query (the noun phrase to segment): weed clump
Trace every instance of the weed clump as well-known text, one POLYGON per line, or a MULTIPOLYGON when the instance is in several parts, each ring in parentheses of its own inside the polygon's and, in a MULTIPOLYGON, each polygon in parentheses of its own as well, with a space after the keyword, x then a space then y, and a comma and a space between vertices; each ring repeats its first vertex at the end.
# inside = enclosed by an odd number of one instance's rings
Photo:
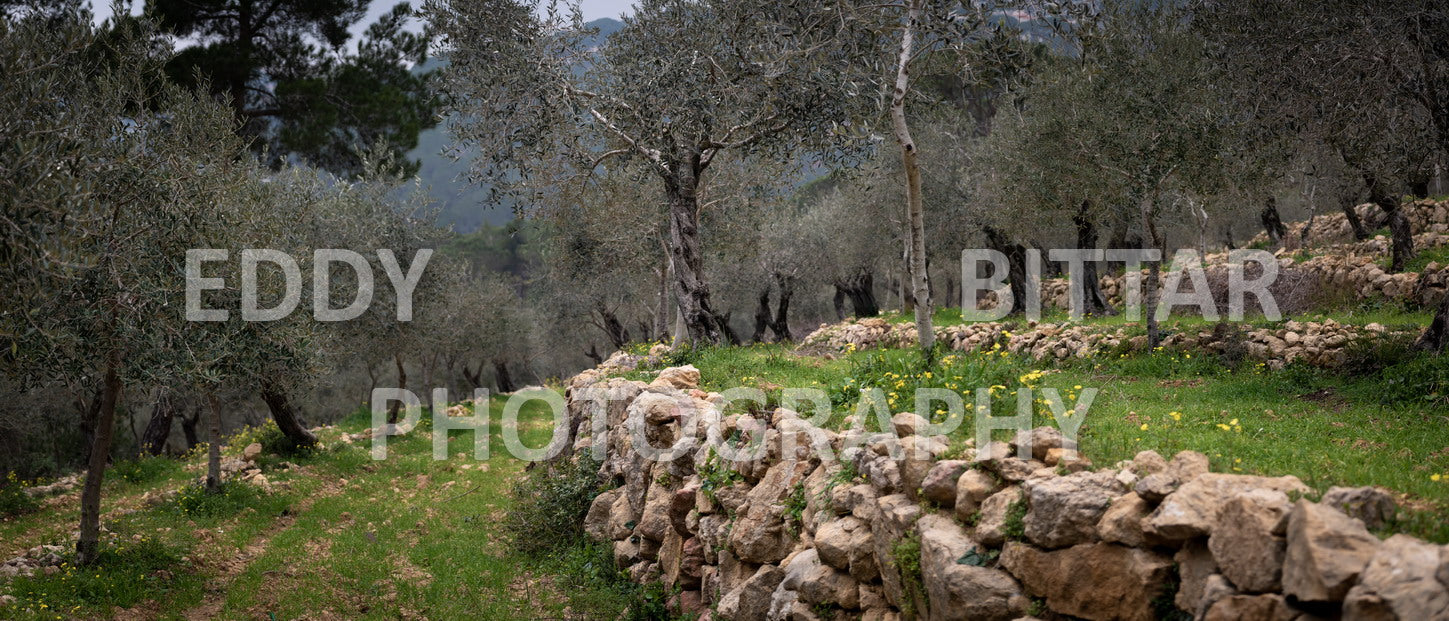
POLYGON ((513 488, 514 504, 504 517, 503 530, 509 536, 514 551, 527 556, 541 557, 578 545, 585 539, 582 522, 594 499, 601 492, 597 474, 600 463, 583 454, 575 460, 564 460, 529 471, 513 488))

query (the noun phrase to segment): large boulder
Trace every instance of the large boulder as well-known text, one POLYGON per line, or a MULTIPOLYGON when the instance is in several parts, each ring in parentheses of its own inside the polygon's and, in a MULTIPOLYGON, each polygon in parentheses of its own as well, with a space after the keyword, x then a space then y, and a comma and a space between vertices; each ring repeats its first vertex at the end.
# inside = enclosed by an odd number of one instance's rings
POLYGON ((1128 493, 1113 500, 1097 524, 1098 535, 1104 541, 1122 544, 1131 547, 1144 547, 1148 540, 1143 531, 1142 522, 1152 511, 1151 505, 1135 493, 1128 493))
POLYGON ((1282 577, 1283 592, 1307 602, 1332 602, 1341 601, 1382 544, 1366 529, 1361 521, 1349 517, 1339 510, 1300 499, 1289 514, 1287 529, 1287 548, 1282 577))
POLYGON ((1261 488, 1288 493, 1304 493, 1312 491, 1295 476, 1273 477, 1211 473, 1205 473, 1195 477, 1166 497, 1144 524, 1146 532, 1170 541, 1179 541, 1210 534, 1219 508, 1231 498, 1252 489, 1261 488))
POLYGON ((1449 620, 1449 548, 1433 545, 1399 533, 1384 542, 1360 576, 1359 581, 1347 594, 1343 608, 1345 621, 1362 621, 1426 619, 1449 620))
POLYGON ((1232 498, 1219 510, 1209 541, 1209 547, 1222 574, 1243 592, 1258 593, 1274 591, 1279 589, 1286 544, 1284 537, 1288 515, 1292 507, 1286 495, 1276 490, 1254 489, 1232 498))
POLYGON ((798 591, 799 599, 811 605, 833 605, 849 610, 859 609, 859 594, 858 583, 844 571, 832 567, 821 562, 815 550, 805 550, 795 555, 784 568, 787 574, 778 588, 798 591))
POLYGON ((698 388, 701 377, 700 371, 692 365, 687 366, 667 368, 659 372, 658 377, 649 385, 670 387, 682 390, 689 390, 698 388))
POLYGON ((1290 607, 1284 597, 1278 594, 1263 594, 1261 595, 1233 595, 1219 599, 1211 605, 1203 616, 1203 621, 1306 621, 1304 613, 1290 607))
POLYGON ((1029 510, 1024 517, 1025 535, 1030 541, 1044 548, 1059 548, 1095 541, 1097 537, 1097 525, 1115 498, 1126 491, 1112 471, 1082 472, 1066 476, 1026 481, 1022 486, 1028 500, 1029 510))
POLYGON ((775 565, 763 565, 750 577, 722 597, 716 609, 720 618, 727 621, 748 621, 765 618, 770 608, 772 595, 785 576, 785 572, 775 565))
POLYGON ((751 490, 739 516, 730 532, 730 547, 741 561, 756 563, 772 563, 780 561, 789 554, 794 538, 784 520, 784 501, 809 473, 811 468, 809 462, 793 462, 785 461, 771 466, 759 483, 751 490))
POLYGON ((953 520, 939 515, 927 515, 916 522, 921 539, 921 559, 922 581, 929 600, 928 619, 935 621, 999 620, 1006 621, 1018 618, 1025 612, 1027 601, 1015 579, 1003 571, 964 563, 962 559, 972 550, 984 554, 985 550, 969 538, 965 530, 953 520))
POLYGON ((821 560, 831 567, 847 571, 856 579, 863 582, 872 581, 880 575, 875 558, 874 544, 870 524, 853 516, 845 516, 836 520, 822 524, 817 529, 814 542, 821 560))
POLYGON ((1222 576, 1216 573, 1217 568, 1206 542, 1200 538, 1185 542, 1172 559, 1177 563, 1179 574, 1179 588, 1174 600, 1179 609, 1191 613, 1195 613, 1202 608, 1204 597, 1208 590, 1208 584, 1210 580, 1222 581, 1224 589, 1231 589, 1222 576))
POLYGON ((622 495, 622 489, 612 489, 604 492, 595 497, 586 515, 584 522, 585 533, 592 539, 596 541, 607 541, 613 539, 610 524, 610 519, 615 503, 622 495))
POLYGON ((1029 545, 1014 542, 1007 545, 1001 556, 1001 564, 1022 583, 1029 595, 1046 598, 1047 607, 1056 612, 1090 620, 1150 621, 1154 619, 1153 601, 1162 596, 1164 587, 1171 573, 1172 559, 1147 550, 1104 543, 1084 544, 1061 550, 1044 551, 1029 545))

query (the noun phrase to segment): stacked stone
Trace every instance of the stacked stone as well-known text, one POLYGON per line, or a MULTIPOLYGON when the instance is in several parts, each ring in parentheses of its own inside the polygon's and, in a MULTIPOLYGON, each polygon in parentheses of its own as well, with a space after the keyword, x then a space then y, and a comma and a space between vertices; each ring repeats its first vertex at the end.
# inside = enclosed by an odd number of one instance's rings
POLYGON ((915 414, 899 413, 890 420, 894 433, 838 432, 815 427, 789 410, 724 416, 712 410, 721 395, 699 391, 697 369, 665 369, 653 383, 587 377, 570 383, 570 414, 580 417, 595 399, 608 399, 606 436, 594 437, 587 421, 574 420, 576 453, 605 442, 610 452, 599 474, 615 486, 596 499, 583 523, 590 536, 613 545, 615 563, 638 582, 659 582, 678 592, 671 605, 705 619, 768 620, 865 619, 1012 620, 1026 616, 1035 597, 1051 614, 1086 619, 1155 619, 1166 605, 1203 619, 1304 619, 1340 615, 1346 619, 1449 619, 1449 549, 1400 534, 1382 542, 1367 529, 1382 526, 1396 511, 1392 496, 1378 488, 1333 488, 1317 503, 1302 497, 1312 491, 1296 478, 1212 473, 1206 456, 1187 450, 1168 460, 1150 450, 1103 470, 1073 452, 1058 431, 1044 427, 953 456, 943 436, 926 436, 926 421, 915 414), (765 448, 756 459, 729 463, 703 443, 710 423, 744 443, 760 441, 765 448), (652 462, 631 449, 638 438, 663 448, 688 435, 702 445, 652 462))

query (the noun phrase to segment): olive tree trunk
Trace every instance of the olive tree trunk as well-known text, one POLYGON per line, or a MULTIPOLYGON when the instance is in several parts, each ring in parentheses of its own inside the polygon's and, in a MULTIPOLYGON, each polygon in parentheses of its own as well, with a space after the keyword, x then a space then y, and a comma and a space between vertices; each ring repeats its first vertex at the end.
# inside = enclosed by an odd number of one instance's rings
POLYGON ((105 372, 95 424, 95 432, 91 444, 87 471, 81 497, 81 514, 77 552, 77 564, 84 566, 92 565, 98 559, 99 545, 101 489, 114 433, 115 409, 122 389, 118 373, 120 358, 119 352, 113 352, 110 356, 105 372))
POLYGON ((295 447, 308 447, 313 446, 317 443, 317 439, 306 427, 297 411, 292 405, 284 391, 274 385, 267 385, 262 388, 261 395, 278 427, 295 447))
POLYGON ((1141 206, 1141 213, 1147 237, 1153 248, 1158 250, 1161 254, 1158 261, 1149 261, 1149 272, 1146 284, 1144 311, 1148 334, 1148 345, 1149 351, 1155 350, 1161 343, 1162 337, 1157 315, 1158 293, 1162 260, 1165 260, 1165 240, 1156 223, 1157 203, 1154 196, 1148 196, 1143 199, 1141 206))
POLYGON ((207 394, 207 400, 211 415, 209 426, 209 444, 206 481, 205 485, 208 493, 216 493, 220 491, 221 477, 222 414, 219 402, 214 394, 207 394))
POLYGON ((155 456, 160 454, 166 446, 173 424, 175 409, 168 391, 163 389, 159 393, 153 408, 153 413, 144 431, 139 444, 139 451, 155 456))
MULTIPOLYGON (((394 360, 398 378, 398 388, 406 390, 407 385, 407 376, 404 362, 401 354, 394 354, 394 360)), ((391 424, 396 424, 400 418, 401 400, 393 400, 389 406, 387 423, 391 424)))
POLYGON ((1394 274, 1403 271, 1405 265, 1414 255, 1412 230, 1407 218, 1403 212, 1399 199, 1391 194, 1376 177, 1370 176, 1366 179, 1369 190, 1370 198, 1385 214, 1391 235, 1391 264, 1388 271, 1394 274))
POLYGON ((1286 227, 1282 221, 1281 216, 1276 205, 1276 199, 1271 196, 1266 199, 1264 208, 1260 213, 1260 218, 1263 226, 1268 235, 1271 244, 1275 246, 1280 245, 1287 234, 1286 227))
MULTIPOLYGON (((1086 261, 1082 272, 1084 296, 1084 315, 1114 315, 1117 311, 1110 305, 1101 290, 1098 272, 1098 263, 1094 261, 1086 261)), ((1091 217, 1089 201, 1083 201, 1073 218, 1077 233, 1077 248, 1083 250, 1093 250, 1097 248, 1098 236, 1095 223, 1091 217)))
POLYGON ((685 326, 691 340, 698 344, 722 344, 725 338, 720 325, 721 321, 711 306, 709 286, 704 277, 702 256, 700 249, 697 194, 699 158, 696 156, 679 165, 690 170, 679 171, 671 178, 666 178, 666 192, 668 199, 670 224, 669 245, 671 264, 675 274, 675 297, 685 326))
POLYGON ((907 21, 903 30, 890 113, 894 133, 901 150, 906 189, 908 262, 919 347, 928 365, 933 356, 935 341, 932 319, 933 312, 927 269, 921 175, 917 150, 906 118, 905 105, 910 83, 910 64, 915 52, 915 33, 920 26, 923 10, 923 0, 909 0, 907 21))

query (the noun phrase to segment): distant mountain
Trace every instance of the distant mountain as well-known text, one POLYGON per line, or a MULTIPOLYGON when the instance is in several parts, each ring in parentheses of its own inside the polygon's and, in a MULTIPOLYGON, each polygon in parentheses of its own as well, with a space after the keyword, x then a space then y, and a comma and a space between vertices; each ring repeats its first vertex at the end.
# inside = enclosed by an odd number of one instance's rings
MULTIPOLYGON (((418 147, 407 155, 420 163, 419 176, 441 208, 439 216, 440 223, 462 233, 472 233, 486 223, 495 226, 505 224, 514 218, 513 203, 490 204, 489 189, 468 182, 467 175, 471 161, 471 153, 465 153, 456 161, 445 153, 452 141, 448 131, 449 120, 445 119, 436 127, 420 133, 418 147)), ((598 33, 586 42, 591 47, 599 47, 610 36, 624 27, 623 21, 604 18, 588 22, 588 26, 598 29, 598 33)), ((447 67, 447 58, 432 58, 413 70, 421 72, 447 67)))

